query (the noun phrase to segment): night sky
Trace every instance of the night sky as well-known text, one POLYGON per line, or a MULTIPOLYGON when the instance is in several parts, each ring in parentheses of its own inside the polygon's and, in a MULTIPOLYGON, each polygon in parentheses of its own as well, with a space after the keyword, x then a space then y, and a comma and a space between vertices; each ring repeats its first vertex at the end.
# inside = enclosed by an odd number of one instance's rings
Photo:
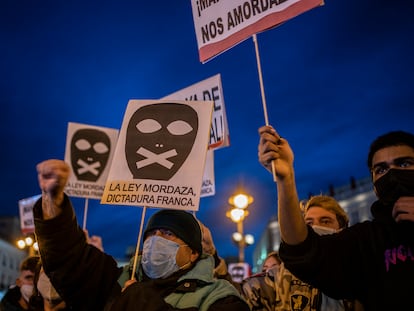
MULTIPOLYGON (((258 240, 271 216, 277 213, 277 195, 272 177, 257 161, 258 128, 265 123, 253 41, 248 39, 204 64, 199 61, 190 1, 27 1, 3 0, 0 4, 0 101, 3 112, 0 116, 2 177, 0 184, 2 215, 18 215, 17 201, 39 193, 35 167, 38 162, 50 158, 64 159, 67 123, 74 122, 119 129, 129 99, 157 99, 217 74, 221 74, 231 145, 215 152, 216 195, 201 199, 197 217, 210 228, 221 256, 237 256, 237 248, 231 241, 231 234, 237 227, 225 215, 228 205, 227 200, 239 186, 255 198, 244 224, 246 233, 251 233, 258 240)), ((414 132, 414 93, 413 82, 414 64, 414 5, 411 1, 351 0, 347 1, 330 1, 275 28, 257 35, 260 53, 269 121, 290 143, 294 151, 298 190, 301 198, 327 191, 330 185, 337 187, 348 183, 352 175, 356 179, 367 177, 366 156, 370 141, 387 131, 400 129, 414 132)), ((97 200, 89 200, 88 228, 91 234, 102 235, 106 252, 118 258, 122 258, 127 247, 136 243, 142 207, 100 205, 97 200)), ((85 199, 73 199, 81 224, 85 199)), ((247 249, 246 260, 251 261, 252 247, 247 249)), ((147 210, 148 217, 155 209, 147 210)))

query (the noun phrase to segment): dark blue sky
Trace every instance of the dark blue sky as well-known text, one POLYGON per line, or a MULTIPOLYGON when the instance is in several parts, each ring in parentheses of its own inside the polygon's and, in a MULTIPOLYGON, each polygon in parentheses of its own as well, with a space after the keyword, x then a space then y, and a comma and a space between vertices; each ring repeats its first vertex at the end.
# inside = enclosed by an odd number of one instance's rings
MULTIPOLYGON (((237 227, 225 215, 228 206, 227 200, 241 184, 255 199, 245 223, 245 231, 259 238, 269 219, 277 210, 275 185, 270 174, 261 167, 257 160, 258 127, 265 123, 261 100, 253 40, 248 39, 205 64, 199 62, 190 1, 27 1, 3 0, 0 4, 0 101, 3 112, 0 117, 2 179, 0 183, 2 215, 18 215, 17 200, 39 193, 35 165, 46 158, 64 158, 67 122, 75 122, 120 129, 124 112, 129 99, 157 99, 217 74, 221 74, 232 146, 215 151, 216 196, 201 199, 198 216, 212 231, 221 256, 237 255, 237 247, 231 243, 231 234, 237 227)), ((358 178, 367 177, 366 156, 370 142, 377 136, 389 130, 403 129, 414 132, 414 90, 413 86, 414 60, 414 6, 411 1, 350 0, 346 1, 326 1, 325 5, 300 15, 277 28, 258 35, 269 121, 291 144, 295 152, 295 165, 300 196, 326 191, 330 185, 339 186, 348 183, 351 176, 358 178)), ((141 207, 103 206, 95 200, 89 200, 88 228, 91 233, 102 235, 106 252, 120 258, 128 245, 135 245, 140 222, 141 207)), ((76 199, 75 203, 81 223, 84 200, 76 199)), ((251 248, 247 250, 246 259, 251 260, 251 248)), ((147 211, 147 217, 155 210, 147 211)))

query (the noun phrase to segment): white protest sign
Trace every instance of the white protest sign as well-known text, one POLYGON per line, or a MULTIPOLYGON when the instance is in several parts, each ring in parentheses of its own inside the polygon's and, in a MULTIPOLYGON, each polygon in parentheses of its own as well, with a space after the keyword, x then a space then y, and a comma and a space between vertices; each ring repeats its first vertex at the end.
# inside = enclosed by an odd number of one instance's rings
POLYGON ((126 110, 112 163, 101 201, 102 204, 143 206, 147 207, 170 208, 194 211, 198 211, 203 172, 208 144, 213 105, 213 101, 155 100, 130 100, 126 110))
POLYGON ((191 0, 193 17, 198 47, 200 61, 204 62, 255 34, 266 30, 276 26, 300 14, 323 4, 323 0, 239 0, 209 1, 191 0))
POLYGON ((100 200, 102 196, 111 163, 114 153, 119 131, 114 129, 70 122, 68 124, 65 155, 65 162, 71 167, 71 173, 66 186, 65 191, 68 196, 97 199, 100 200))
POLYGON ((237 283, 241 283, 244 279, 250 276, 250 267, 248 263, 240 262, 236 263, 230 263, 228 266, 228 270, 231 276, 233 281, 237 283))
POLYGON ((211 196, 215 195, 215 184, 214 163, 214 150, 208 150, 207 153, 205 167, 203 177, 202 186, 200 196, 203 197, 211 196))
POLYGON ((201 101, 214 101, 212 119, 210 132, 209 149, 217 149, 223 147, 229 146, 229 132, 223 96, 223 90, 221 80, 221 74, 216 75, 187 87, 167 96, 163 97, 162 99, 201 101))
POLYGON ((20 220, 21 230, 23 234, 27 234, 32 233, 35 231, 34 223, 33 208, 36 201, 41 197, 40 193, 39 195, 35 195, 18 201, 20 220))
POLYGON ((176 92, 165 97, 162 99, 189 100, 213 100, 214 102, 211 126, 210 131, 209 150, 207 153, 205 168, 203 178, 201 193, 201 197, 211 196, 215 194, 214 163, 214 155, 213 150, 228 146, 230 146, 228 125, 224 103, 223 92, 221 81, 221 75, 218 74, 209 78, 176 92))

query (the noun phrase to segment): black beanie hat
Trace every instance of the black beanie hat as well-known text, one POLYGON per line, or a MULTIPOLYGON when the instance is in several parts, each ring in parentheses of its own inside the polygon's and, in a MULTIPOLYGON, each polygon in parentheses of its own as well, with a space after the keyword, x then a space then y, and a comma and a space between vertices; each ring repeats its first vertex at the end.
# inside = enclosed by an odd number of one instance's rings
POLYGON ((193 215, 185 211, 181 210, 164 209, 157 212, 151 216, 146 226, 144 233, 144 241, 147 233, 152 230, 161 228, 170 230, 178 237, 182 240, 189 246, 200 254, 202 254, 202 235, 200 226, 198 222, 193 215))

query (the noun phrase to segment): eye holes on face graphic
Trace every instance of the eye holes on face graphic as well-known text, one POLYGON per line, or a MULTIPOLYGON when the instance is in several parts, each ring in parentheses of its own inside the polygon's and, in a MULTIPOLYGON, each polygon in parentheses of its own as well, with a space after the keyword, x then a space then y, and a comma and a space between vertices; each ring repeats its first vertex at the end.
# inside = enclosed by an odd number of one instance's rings
POLYGON ((161 129, 162 127, 160 123, 153 119, 147 119, 140 121, 136 126, 136 127, 140 132, 145 133, 152 133, 157 131, 161 129))
MULTIPOLYGON (((171 122, 167 127, 167 130, 173 135, 184 135, 192 131, 194 129, 187 122, 180 120, 179 120, 171 122)), ((140 121, 136 126, 136 127, 140 132, 145 133, 152 133, 157 131, 161 129, 162 127, 160 123, 153 119, 147 119, 140 121)))
MULTIPOLYGON (((109 149, 107 145, 101 142, 100 142, 93 144, 93 148, 96 153, 100 153, 101 154, 105 153, 109 151, 109 149)), ((91 146, 90 142, 84 139, 79 139, 75 144, 76 148, 83 151, 91 148, 91 146)))
POLYGON ((187 122, 180 120, 176 120, 178 121, 171 122, 167 127, 168 130, 171 134, 176 135, 184 135, 192 131, 193 129, 187 122))

